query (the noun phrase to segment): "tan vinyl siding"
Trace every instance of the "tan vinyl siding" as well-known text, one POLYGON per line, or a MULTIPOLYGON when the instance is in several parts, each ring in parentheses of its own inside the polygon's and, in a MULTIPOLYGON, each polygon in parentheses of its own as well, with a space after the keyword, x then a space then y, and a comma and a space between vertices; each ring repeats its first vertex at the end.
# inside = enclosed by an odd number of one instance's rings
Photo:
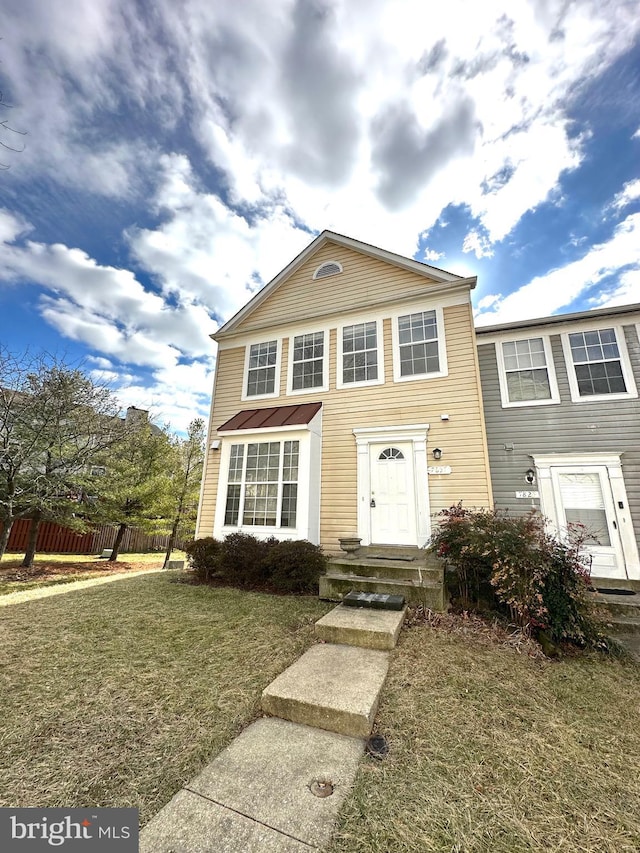
POLYGON ((419 288, 428 287, 430 280, 411 272, 330 243, 321 249, 275 291, 241 323, 236 331, 246 331, 289 323, 303 322, 306 318, 357 311, 366 306, 413 293, 419 288), (343 273, 314 281, 312 277, 317 268, 326 261, 337 261, 343 265, 343 273))
MULTIPOLYGON (((375 427, 430 423, 427 439, 429 463, 436 464, 430 454, 434 447, 443 449, 442 465, 451 465, 452 474, 429 476, 430 511, 432 515, 461 499, 468 506, 488 506, 491 502, 487 456, 476 363, 475 342, 469 303, 444 308, 445 334, 448 363, 448 377, 393 383, 391 318, 384 319, 384 352, 385 384, 367 387, 336 389, 337 333, 335 326, 330 329, 329 391, 296 396, 286 395, 287 339, 281 361, 280 397, 260 400, 241 400, 245 346, 220 350, 218 356, 217 392, 212 415, 212 432, 241 409, 287 405, 302 401, 319 401, 323 403, 322 426, 322 450, 321 545, 330 553, 338 551, 338 537, 357 532, 357 495, 355 427, 375 427), (450 421, 442 423, 440 415, 447 412, 450 421)), ((219 452, 209 451, 211 465, 207 468, 199 536, 212 535, 218 479, 219 452)), ((343 259, 335 247, 329 247, 326 260, 343 259)), ((318 253, 308 265, 312 273, 322 260, 318 253)), ((419 276, 412 276, 413 281, 423 285, 419 276)), ((390 316, 397 305, 387 310, 390 316)))

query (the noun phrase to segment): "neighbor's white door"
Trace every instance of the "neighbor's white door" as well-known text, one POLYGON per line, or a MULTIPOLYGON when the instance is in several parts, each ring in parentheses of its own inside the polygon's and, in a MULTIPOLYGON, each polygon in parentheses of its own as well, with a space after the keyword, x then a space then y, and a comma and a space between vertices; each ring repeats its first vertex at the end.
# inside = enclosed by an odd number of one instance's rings
POLYGON ((392 445, 370 444, 370 484, 371 542, 375 544, 404 545, 416 545, 416 508, 412 445, 408 443, 397 443, 392 445))
POLYGON ((617 521, 614 503, 607 467, 595 465, 591 466, 551 466, 551 476, 559 526, 564 529, 570 523, 582 523, 592 535, 588 542, 588 550, 592 557, 592 574, 597 577, 626 578, 625 564, 617 521))

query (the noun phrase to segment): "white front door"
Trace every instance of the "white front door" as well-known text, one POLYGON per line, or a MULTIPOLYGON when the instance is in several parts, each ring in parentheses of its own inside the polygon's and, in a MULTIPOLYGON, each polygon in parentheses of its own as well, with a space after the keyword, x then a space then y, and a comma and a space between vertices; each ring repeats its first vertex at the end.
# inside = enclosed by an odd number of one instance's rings
POLYGON ((596 577, 626 578, 625 562, 607 465, 583 465, 579 466, 551 466, 551 476, 558 523, 561 529, 576 523, 584 525, 589 535, 587 547, 592 559, 592 575, 596 577))
POLYGON ((375 544, 404 545, 417 545, 416 526, 416 508, 413 457, 413 448, 410 442, 398 442, 391 444, 371 444, 369 448, 370 456, 370 518, 371 542, 375 544))

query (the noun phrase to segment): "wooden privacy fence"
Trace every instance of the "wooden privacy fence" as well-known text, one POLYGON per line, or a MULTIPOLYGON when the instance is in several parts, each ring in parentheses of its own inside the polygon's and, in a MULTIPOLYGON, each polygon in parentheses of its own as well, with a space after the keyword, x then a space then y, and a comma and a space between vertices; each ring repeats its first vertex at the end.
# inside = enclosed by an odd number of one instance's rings
MULTIPOLYGON (((95 527, 83 534, 78 533, 53 523, 44 522, 40 525, 36 549, 39 553, 96 554, 113 546, 118 527, 106 525, 95 527)), ((120 553, 139 553, 165 550, 168 544, 169 535, 147 534, 139 529, 129 528, 125 532, 120 549, 120 553)), ((13 524, 7 548, 8 552, 25 552, 31 520, 27 519, 18 519, 13 524)), ((175 548, 181 548, 184 543, 177 542, 175 548)))

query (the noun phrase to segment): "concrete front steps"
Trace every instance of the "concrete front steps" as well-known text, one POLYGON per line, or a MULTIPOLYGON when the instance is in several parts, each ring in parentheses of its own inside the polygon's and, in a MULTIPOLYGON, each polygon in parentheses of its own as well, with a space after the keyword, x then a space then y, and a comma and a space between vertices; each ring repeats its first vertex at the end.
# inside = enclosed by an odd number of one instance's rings
MULTIPOLYGON (((603 614, 605 627, 610 636, 617 640, 636 660, 640 661, 640 588, 626 581, 618 581, 615 585, 610 583, 606 585, 610 588, 620 588, 634 590, 634 595, 621 595, 602 592, 593 593, 598 607, 603 614)), ((604 585, 597 579, 593 581, 594 585, 603 589, 604 585)))
POLYGON ((340 605, 316 623, 316 636, 329 642, 313 646, 297 661, 273 681, 262 693, 262 709, 268 714, 298 723, 353 737, 367 738, 370 734, 389 665, 389 650, 395 646, 406 610, 396 611, 376 610, 340 605))
POLYGON ((316 622, 316 636, 324 641, 312 647, 263 691, 262 708, 270 716, 254 722, 174 797, 141 832, 139 853, 302 853, 322 850, 329 842, 339 810, 354 781, 373 722, 389 665, 389 650, 395 646, 406 612, 339 606, 316 622))
POLYGON ((408 603, 422 605, 436 611, 447 610, 448 600, 444 585, 444 570, 440 560, 423 549, 398 546, 368 546, 357 551, 354 557, 338 557, 331 559, 328 573, 320 578, 319 593, 321 599, 340 601, 350 590, 403 595, 408 603))

